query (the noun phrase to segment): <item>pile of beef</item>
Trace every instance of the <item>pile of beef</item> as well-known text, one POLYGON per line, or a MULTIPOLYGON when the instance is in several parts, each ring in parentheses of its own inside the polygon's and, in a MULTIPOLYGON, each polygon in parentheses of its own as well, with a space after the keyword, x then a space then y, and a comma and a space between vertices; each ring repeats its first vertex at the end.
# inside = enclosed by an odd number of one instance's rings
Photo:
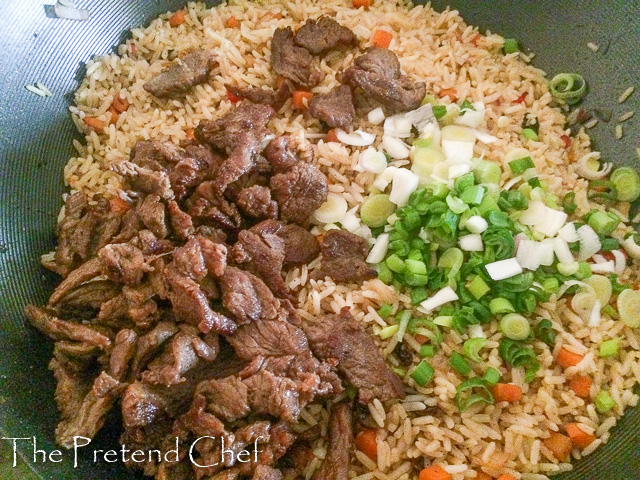
MULTIPOLYGON (((310 215, 327 199, 327 179, 314 163, 313 150, 288 136, 275 137, 268 129, 278 91, 262 95, 244 92, 254 103, 243 104, 216 120, 200 122, 194 138, 178 146, 170 142, 142 141, 135 145, 130 160, 113 167, 124 179, 127 190, 121 198, 108 200, 77 193, 67 196, 64 218, 58 227, 58 247, 44 265, 64 277, 45 307, 26 306, 26 314, 34 326, 56 341, 50 366, 57 381, 56 398, 62 417, 55 433, 60 444, 69 448, 75 436, 93 437, 102 426, 109 411, 118 404, 123 422, 122 442, 132 449, 165 451, 205 436, 216 438, 197 442, 196 457, 198 464, 215 464, 221 457, 221 442, 238 453, 258 440, 260 453, 248 463, 221 462, 202 469, 189 462, 186 447, 178 463, 151 461, 129 465, 161 480, 297 479, 309 461, 309 443, 317 432, 293 433, 302 409, 311 402, 330 401, 344 390, 342 378, 358 389, 358 403, 365 404, 375 398, 385 401, 403 397, 402 384, 386 365, 373 341, 347 310, 303 326, 295 307, 296 298, 284 282, 284 269, 323 257, 314 279, 329 276, 340 282, 360 282, 377 274, 364 262, 368 248, 363 239, 344 231, 329 231, 320 242, 307 230, 310 215)), ((313 85, 319 80, 311 56, 353 44, 353 34, 328 18, 309 22, 294 35, 290 29, 277 30, 273 44, 273 69, 288 79, 281 85, 313 85)), ((328 457, 313 478, 317 480, 346 480, 353 437, 352 404, 343 402, 332 406, 328 457)), ((214 62, 199 50, 177 62, 144 86, 156 96, 176 96, 205 80, 214 62)), ((377 76, 406 93, 410 90, 396 67, 392 75, 360 60, 379 53, 367 52, 344 77, 366 93, 369 79, 377 76)), ((321 95, 312 110, 330 112, 321 95)), ((335 95, 351 97, 351 89, 341 86, 335 95)), ((402 104, 404 94, 392 97, 402 104)))

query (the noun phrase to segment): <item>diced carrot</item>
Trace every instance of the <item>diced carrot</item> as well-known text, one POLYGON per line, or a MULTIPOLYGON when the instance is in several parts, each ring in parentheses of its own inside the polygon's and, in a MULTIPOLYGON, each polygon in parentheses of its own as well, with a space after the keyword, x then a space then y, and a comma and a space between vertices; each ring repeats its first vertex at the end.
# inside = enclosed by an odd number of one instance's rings
POLYGON ((111 115, 109 122, 111 124, 115 124, 117 121, 119 117, 119 114, 117 110, 112 106, 110 106, 108 110, 108 111, 111 115))
POLYGON ((339 143, 339 139, 337 137, 336 130, 334 129, 330 129, 332 130, 329 130, 326 136, 326 142, 332 142, 339 143))
POLYGON ((565 462, 569 460, 569 456, 573 447, 572 440, 568 436, 555 432, 551 432, 549 437, 543 440, 544 446, 550 450, 556 459, 565 462))
POLYGON ((513 476, 509 474, 502 474, 496 479, 499 480, 517 480, 516 477, 513 476))
POLYGON ((118 113, 122 113, 128 109, 130 105, 129 101, 124 98, 121 97, 120 94, 116 94, 113 99, 111 105, 118 113))
POLYGON ((186 15, 184 10, 180 10, 171 15, 169 19, 169 23, 171 27, 176 27, 184 23, 186 18, 186 15))
POLYGON ((185 133, 186 139, 191 140, 194 138, 194 129, 192 128, 190 128, 185 131, 185 133))
POLYGON ((310 92, 301 90, 297 90, 293 92, 292 101, 294 108, 302 110, 306 109, 309 102, 314 95, 310 92), (306 103, 305 101, 306 98, 306 103))
POLYGON ((240 22, 239 21, 236 17, 232 16, 228 18, 225 24, 226 27, 229 28, 236 28, 240 26, 240 22))
POLYGON ((376 30, 373 35, 372 40, 372 44, 378 47, 383 48, 388 48, 394 36, 390 32, 383 30, 376 30))
POLYGON ((478 44, 481 38, 481 34, 477 33, 471 38, 470 42, 475 46, 478 46, 478 44))
POLYGON ((493 477, 492 477, 486 473, 481 471, 479 471, 476 476, 474 480, 493 480, 493 477))
POLYGON ((377 432, 373 429, 363 429, 355 438, 355 447, 366 455, 371 459, 375 461, 377 460, 377 443, 376 438, 377 432))
POLYGON ((137 50, 136 45, 136 44, 132 42, 132 43, 129 44, 131 55, 135 55, 137 50))
POLYGON ((449 480, 452 478, 451 475, 440 466, 438 465, 432 465, 420 471, 419 476, 419 480, 449 480))
POLYGON ((577 365, 583 358, 583 356, 572 352, 564 348, 561 348, 555 357, 556 363, 558 363, 561 367, 566 368, 577 365))
POLYGON ((499 383, 492 387, 492 392, 496 402, 500 402, 504 401, 509 402, 514 402, 518 401, 522 399, 522 390, 519 386, 512 384, 503 383, 499 383))
POLYGON ((236 103, 240 102, 242 99, 242 98, 234 94, 231 90, 227 89, 227 97, 229 101, 235 104, 236 103))
POLYGON ((109 200, 110 208, 111 212, 118 212, 122 213, 128 211, 130 208, 129 204, 125 201, 119 197, 114 197, 109 200))
POLYGON ((589 398, 592 382, 589 376, 577 375, 570 380, 569 387, 578 397, 583 398, 589 398))
POLYGON ((571 440, 576 447, 583 449, 590 445, 595 439, 595 436, 587 433, 580 429, 578 425, 574 423, 570 423, 565 426, 565 429, 571 440))
POLYGON ((368 9, 372 4, 372 0, 352 0, 353 7, 357 8, 361 8, 362 7, 366 9, 368 9))
POLYGON ((97 118, 93 117, 83 117, 83 122, 95 131, 99 133, 101 133, 104 129, 105 125, 103 121, 97 118))
POLYGON ((522 103, 525 99, 528 93, 528 92, 525 91, 515 100, 511 103, 517 104, 522 103))
POLYGON ((566 149, 570 147, 572 143, 572 138, 567 135, 563 135, 560 137, 564 143, 566 149))
POLYGON ((448 96, 451 101, 454 102, 457 100, 457 93, 455 89, 451 88, 447 88, 442 90, 441 90, 439 95, 441 99, 442 98, 446 96, 448 96))
POLYGON ((429 340, 429 338, 425 336, 420 334, 416 334, 414 337, 415 341, 422 345, 428 342, 429 340))

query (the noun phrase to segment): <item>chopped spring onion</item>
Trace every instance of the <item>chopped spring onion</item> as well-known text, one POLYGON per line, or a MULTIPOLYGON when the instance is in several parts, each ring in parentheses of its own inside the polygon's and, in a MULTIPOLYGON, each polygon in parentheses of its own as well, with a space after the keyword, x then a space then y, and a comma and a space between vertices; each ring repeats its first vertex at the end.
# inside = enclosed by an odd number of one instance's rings
POLYGON ((434 324, 445 327, 446 328, 451 328, 453 325, 453 316, 449 315, 441 315, 436 317, 433 321, 434 324))
POLYGON ((512 304, 509 300, 501 297, 497 297, 492 299, 489 303, 489 308, 492 315, 511 313, 515 312, 515 309, 512 304))
POLYGON ((387 159, 383 152, 381 152, 370 146, 369 148, 360 153, 358 165, 361 170, 366 172, 381 173, 387 168, 387 159))
POLYGON ((611 283, 609 279, 603 276, 599 275, 594 275, 584 280, 584 283, 592 288, 596 299, 599 300, 601 305, 607 305, 612 295, 612 287, 611 283))
POLYGON ((385 119, 384 110, 380 107, 378 107, 368 113, 368 121, 374 125, 378 125, 382 123, 385 119))
POLYGON ((420 303, 428 298, 428 292, 426 288, 418 286, 411 289, 410 298, 412 305, 416 305, 420 303))
POLYGON ((616 356, 618 354, 620 347, 620 339, 612 339, 604 342, 600 345, 599 352, 599 356, 602 358, 607 358, 616 356))
POLYGON ((485 372, 482 378, 485 383, 490 387, 494 386, 500 381, 501 375, 499 371, 493 367, 489 367, 485 372))
POLYGON ((385 263, 393 272, 398 273, 404 273, 406 269, 405 262, 396 254, 392 254, 386 259, 385 263))
POLYGON ((618 295, 617 304, 618 313, 622 322, 630 328, 636 328, 640 327, 640 290, 625 289, 618 295))
POLYGON ((391 202, 389 194, 374 194, 367 197, 361 205, 360 214, 360 218, 364 224, 372 228, 377 228, 386 225, 388 217, 395 211, 396 205, 391 202))
POLYGON ((514 175, 519 175, 531 168, 536 168, 534 163, 530 156, 526 157, 520 158, 510 161, 508 164, 511 170, 514 175))
POLYGON ((531 330, 529 322, 526 318, 519 314, 515 313, 511 313, 504 316, 500 321, 499 328, 506 337, 515 340, 525 340, 529 335, 531 330))
POLYGON ((422 358, 431 358, 436 355, 435 354, 435 347, 432 345, 422 345, 420 349, 419 353, 422 358))
POLYGON ((437 292, 429 298, 421 303, 420 306, 421 310, 425 313, 428 313, 432 311, 442 305, 458 300, 459 298, 455 291, 450 287, 448 286, 443 288, 437 292))
POLYGON ((490 290, 490 288, 482 278, 481 276, 477 275, 466 285, 467 290, 471 293, 476 300, 478 300, 488 293, 490 290))
POLYGON ((601 249, 601 242, 597 234, 590 225, 584 225, 577 229, 577 233, 579 241, 579 253, 578 260, 583 261, 589 259, 601 249))
POLYGON ((489 275, 494 281, 507 279, 522 273, 523 269, 515 258, 510 258, 501 260, 487 264, 485 267, 489 275))
POLYGON ((425 182, 429 180, 435 166, 444 162, 445 158, 441 151, 430 147, 426 148, 422 147, 417 147, 413 149, 412 158, 412 162, 411 169, 415 174, 419 176, 421 180, 425 182))
POLYGON ((405 159, 409 157, 410 151, 406 144, 398 138, 387 135, 383 135, 382 144, 384 149, 393 159, 400 160, 405 159))
POLYGON ((620 218, 612 212, 607 212, 599 210, 594 210, 588 214, 587 220, 587 224, 591 226, 598 235, 610 235, 616 229, 620 222, 620 218))
POLYGON ((586 90, 586 83, 584 79, 581 75, 574 73, 560 73, 553 77, 553 78, 549 83, 549 88, 554 99, 567 104, 572 105, 580 101, 586 90))
POLYGON ((314 220, 318 223, 324 224, 340 222, 343 220, 346 215, 348 207, 346 200, 341 195, 334 193, 329 193, 325 202, 314 212, 313 216, 314 220))
POLYGON ((419 177, 408 169, 400 168, 393 173, 393 179, 392 188, 389 196, 389 200, 398 206, 402 206, 406 205, 411 194, 417 189, 419 182, 419 177))
POLYGON ((366 259, 367 263, 377 264, 383 261, 388 251, 390 235, 387 233, 382 233, 376 238, 374 246, 371 249, 366 259))
POLYGON ((464 254, 459 248, 451 247, 444 251, 441 256, 438 262, 438 267, 443 268, 448 270, 448 277, 452 278, 456 276, 463 264, 464 258, 464 254))
POLYGON ((578 270, 575 274, 576 277, 581 280, 591 277, 592 273, 590 264, 586 262, 582 261, 578 263, 578 270))
POLYGON ((518 42, 516 39, 512 38, 506 38, 504 42, 503 49, 505 54, 511 54, 519 51, 519 47, 518 42))
POLYGON ((468 234, 460 237, 458 243, 460 247, 463 251, 472 252, 480 252, 484 249, 481 234, 468 234))
POLYGON ((594 399, 594 403, 598 412, 601 414, 606 414, 615 406, 615 402, 607 390, 601 390, 594 399))
POLYGON ((410 375, 411 378, 421 387, 423 387, 429 383, 433 379, 435 372, 433 368, 426 360, 422 360, 410 375))
POLYGON ((589 180, 598 180, 607 176, 613 168, 611 163, 606 163, 601 166, 599 162, 600 154, 599 152, 590 152, 582 157, 576 162, 577 166, 576 170, 579 175, 589 180))
POLYGON ((540 369, 540 364, 534 351, 531 349, 525 347, 520 343, 508 338, 506 338, 500 341, 499 352, 500 356, 512 367, 525 367, 525 382, 530 383, 535 377, 536 372, 540 369))
POLYGON ((378 314, 381 318, 385 319, 389 317, 392 313, 393 311, 393 307, 391 304, 385 303, 380 306, 378 310, 378 314))
MULTIPOLYGON (((559 237, 555 237, 557 238, 552 239, 552 244, 554 252, 560 263, 566 265, 572 265, 574 262, 575 264, 573 255, 567 242, 559 237)), ((577 265, 576 267, 575 267, 577 272, 577 265)))
POLYGON ((395 335, 398 331, 399 329, 399 325, 395 324, 397 325, 391 325, 386 327, 382 329, 379 333, 380 338, 384 340, 388 339, 395 335))
POLYGON ((418 148, 428 148, 432 147, 434 142, 432 138, 417 138, 417 139, 413 141, 412 146, 418 148))
POLYGON ((448 167, 447 176, 449 180, 455 179, 466 174, 471 171, 471 165, 464 163, 453 163, 455 164, 443 165, 448 167))
POLYGON ((381 191, 385 191, 388 186, 392 181, 394 173, 399 169, 393 166, 388 166, 382 173, 378 175, 373 183, 373 187, 381 191))
POLYGON ((640 259, 640 247, 637 243, 634 235, 630 235, 622 242, 622 246, 629 255, 632 258, 636 259, 640 259))
POLYGON ((439 119, 445 116, 447 112, 447 110, 446 106, 442 105, 433 105, 432 108, 433 113, 436 119, 439 119))
POLYGON ((465 204, 472 205, 478 205, 481 203, 484 196, 486 192, 486 188, 480 185, 474 185, 466 188, 460 193, 460 198, 465 204))
MULTIPOLYGON (((621 275, 626 267, 627 263, 627 258, 621 250, 617 249, 614 249, 610 251, 614 258, 615 264, 615 272, 617 275, 621 275)), ((614 240, 616 239, 611 239, 614 240)))
POLYGON ((535 335, 547 345, 551 348, 553 348, 555 341, 556 333, 553 329, 553 325, 551 321, 547 319, 542 319, 534 328, 535 335))
POLYGON ((568 223, 558 231, 558 236, 565 241, 570 243, 578 241, 578 237, 576 231, 575 224, 572 222, 568 223))
POLYGON ((425 263, 417 260, 408 259, 405 260, 405 264, 407 272, 416 274, 421 275, 427 275, 427 268, 425 263))
POLYGON ((474 172, 475 179, 477 183, 488 183, 499 184, 501 180, 502 172, 500 166, 496 163, 490 161, 484 160, 480 160, 476 165, 474 172))
POLYGON ((468 205, 463 202, 460 198, 450 195, 448 195, 445 200, 449 209, 453 212, 457 214, 461 214, 469 208, 468 205))
POLYGON ((539 136, 538 135, 533 129, 529 128, 524 128, 522 131, 523 136, 528 140, 534 141, 538 141, 539 140, 539 136))
POLYGON ((563 198, 562 203, 563 209, 566 213, 571 214, 575 212, 577 208, 577 205, 575 201, 575 192, 571 191, 573 192, 568 192, 563 198))
POLYGON ((359 147, 372 145, 375 140, 376 136, 373 134, 360 130, 356 130, 350 133, 348 133, 341 129, 337 128, 336 131, 336 136, 338 140, 346 145, 355 146, 359 147))
POLYGON ((449 359, 449 364, 457 373, 461 375, 466 376, 472 371, 472 368, 468 361, 460 354, 454 351, 451 355, 449 359))
POLYGON ((456 392, 455 401, 461 413, 464 412, 470 408, 473 405, 480 403, 489 404, 489 405, 494 404, 494 397, 482 378, 475 377, 465 381, 458 385, 456 392))
POLYGON ((488 229, 488 224, 486 220, 482 217, 478 215, 474 215, 468 218, 464 224, 464 228, 465 228, 472 233, 477 234, 482 233, 488 229))
POLYGON ((640 197, 640 177, 637 172, 637 171, 629 167, 620 167, 613 171, 610 177, 610 181, 616 186, 617 198, 620 201, 633 202, 640 197))
POLYGON ((465 341, 463 345, 463 354, 472 361, 478 363, 483 361, 479 354, 480 350, 488 343, 487 339, 477 337, 479 338, 471 338, 465 341))

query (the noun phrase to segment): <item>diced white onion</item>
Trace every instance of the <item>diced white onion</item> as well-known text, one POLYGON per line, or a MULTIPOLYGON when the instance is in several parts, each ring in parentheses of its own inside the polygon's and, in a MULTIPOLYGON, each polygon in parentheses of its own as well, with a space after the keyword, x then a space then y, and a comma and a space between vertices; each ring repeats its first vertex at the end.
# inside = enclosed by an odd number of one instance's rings
POLYGON ((633 236, 630 236, 622 242, 622 245, 625 250, 632 258, 636 259, 640 259, 640 247, 635 242, 633 236))
POLYGON ((522 268, 529 270, 537 270, 541 264, 541 257, 538 250, 540 244, 538 242, 525 238, 523 238, 518 241, 516 256, 517 261, 522 268))
POLYGON ((573 222, 569 222, 562 227, 558 232, 558 237, 562 238, 566 242, 570 243, 578 241, 578 236, 576 232, 575 224, 573 222))
POLYGON ((454 121, 454 124, 458 125, 467 126, 472 128, 476 128, 480 126, 484 119, 484 110, 479 111, 475 110, 465 110, 463 115, 458 116, 454 121))
POLYGON ((429 124, 434 125, 438 127, 437 120, 433 114, 432 105, 428 103, 415 110, 408 112, 403 115, 406 118, 414 125, 421 135, 429 124))
POLYGON ((512 178, 505 183, 502 188, 507 191, 509 190, 515 185, 521 181, 522 181, 523 177, 522 175, 518 175, 518 176, 512 178))
POLYGON ((356 130, 350 133, 348 133, 343 130, 338 128, 336 131, 336 136, 338 140, 346 145, 353 146, 358 146, 358 147, 371 145, 375 140, 375 135, 361 130, 356 130))
POLYGON ((596 327, 600 325, 601 321, 601 304, 599 300, 595 300, 594 305, 591 311, 588 321, 587 325, 590 327, 596 327))
POLYGON ((499 139, 498 138, 486 132, 476 129, 474 131, 477 140, 484 144, 490 144, 495 142, 499 139))
POLYGON ((528 181, 538 176, 537 168, 533 167, 524 171, 522 176, 525 181, 528 181))
POLYGON ((383 135, 382 145, 384 149, 392 158, 400 160, 400 159, 404 159, 409 158, 410 150, 405 143, 401 140, 397 138, 386 135, 383 135))
POLYGON ((461 163, 459 164, 453 164, 448 167, 448 179, 452 180, 468 173, 471 171, 471 167, 469 164, 461 163))
POLYGON ((570 249, 568 243, 563 239, 559 237, 553 238, 553 250, 560 263, 569 264, 574 263, 574 258, 573 254, 570 249))
POLYGON ((459 162, 469 162, 473 156, 473 148, 476 140, 476 136, 472 129, 463 126, 455 125, 449 125, 442 128, 441 133, 442 150, 448 160, 459 162))
POLYGON ((385 119, 384 110, 380 107, 378 107, 368 113, 368 121, 372 124, 374 125, 378 125, 382 123, 385 119))
POLYGON ((381 152, 370 146, 369 148, 360 153, 358 165, 362 171, 377 173, 382 173, 387 167, 387 159, 383 152, 381 152))
POLYGON ((429 313, 440 306, 445 304, 451 302, 458 300, 459 298, 455 291, 450 287, 444 287, 429 298, 420 303, 420 310, 424 313, 429 313))
POLYGON ((392 137, 401 138, 408 138, 411 134, 412 124, 409 119, 402 115, 395 115, 385 119, 384 124, 384 134, 392 137))
POLYGON ((516 258, 511 258, 502 260, 487 264, 485 267, 490 277, 495 281, 510 278, 523 272, 523 270, 516 258))
POLYGON ((611 163, 603 163, 600 170, 596 171, 590 168, 589 161, 593 159, 599 160, 600 156, 600 152, 590 152, 582 157, 576 162, 577 166, 576 171, 581 177, 591 180, 595 180, 604 178, 609 174, 613 167, 611 163))
POLYGON ((486 336, 482 327, 482 325, 476 324, 474 325, 470 325, 468 328, 468 332, 469 338, 486 338, 486 336))
POLYGON ((603 262, 599 263, 593 263, 589 265, 592 273, 600 274, 605 273, 615 273, 615 264, 613 260, 603 262))
POLYGON ((459 245, 462 250, 470 252, 478 252, 483 250, 483 244, 482 240, 481 235, 477 234, 469 234, 459 238, 459 245))
POLYGON ((589 225, 582 225, 577 231, 579 242, 579 253, 578 260, 583 261, 588 259, 591 257, 601 249, 601 243, 599 237, 589 225))
POLYGON ((564 212, 550 208, 540 201, 532 201, 529 204, 528 210, 524 211, 519 220, 523 225, 531 226, 537 231, 549 237, 554 237, 564 225, 568 215, 564 212))
POLYGON ((361 226, 361 222, 359 218, 358 218, 356 214, 357 206, 348 211, 340 222, 343 228, 351 233, 355 233, 359 230, 361 226))
POLYGON ((399 168, 392 166, 388 166, 382 173, 378 175, 376 179, 373 183, 373 187, 374 187, 381 191, 385 191, 385 190, 391 182, 393 178, 394 172, 399 168))
POLYGON ((389 196, 389 200, 400 207, 406 205, 410 196, 418 187, 419 181, 419 177, 409 170, 404 168, 399 168, 394 172, 393 177, 392 189, 389 196))
POLYGON ((58 0, 54 6, 54 10, 55 14, 58 18, 74 20, 81 21, 86 21, 90 19, 89 11, 86 9, 77 8, 74 4, 68 1, 64 0, 58 0))
POLYGON ((553 264, 554 258, 554 251, 553 244, 551 239, 546 239, 538 243, 539 256, 540 260, 540 264, 543 266, 549 266, 553 264))
POLYGON ((466 220, 464 224, 464 228, 473 233, 477 234, 482 233, 487 230, 488 224, 486 220, 482 217, 478 215, 475 215, 466 220))
POLYGON ((313 217, 316 223, 327 224, 341 222, 347 213, 348 206, 346 200, 341 195, 334 193, 329 193, 325 202, 314 212, 313 217))
POLYGON ((618 250, 612 250, 611 252, 614 257, 615 265, 615 273, 619 275, 623 274, 624 270, 626 267, 626 257, 622 251, 618 250))
POLYGON ((377 264, 383 261, 387 253, 389 244, 389 233, 382 233, 377 237, 374 245, 371 249, 366 259, 367 263, 377 264))

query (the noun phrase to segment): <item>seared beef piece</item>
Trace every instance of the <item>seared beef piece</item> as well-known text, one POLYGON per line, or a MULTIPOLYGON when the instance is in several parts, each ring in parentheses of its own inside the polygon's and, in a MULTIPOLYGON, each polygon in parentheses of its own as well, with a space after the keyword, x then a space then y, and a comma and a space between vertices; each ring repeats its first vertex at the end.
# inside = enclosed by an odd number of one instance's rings
POLYGON ((225 244, 227 238, 227 234, 223 230, 219 229, 209 226, 205 225, 201 225, 195 230, 199 237, 205 237, 214 243, 221 244, 225 244))
POLYGON ((273 176, 270 181, 270 186, 280 209, 280 219, 284 221, 301 224, 306 222, 315 210, 323 204, 327 197, 328 191, 327 180, 324 174, 314 165, 307 163, 298 163, 285 173, 280 173, 273 176))
POLYGON ((360 403, 365 404, 377 398, 382 402, 393 399, 404 398, 403 386, 401 380, 390 369, 386 364, 372 338, 364 329, 360 322, 353 318, 347 307, 342 309, 341 314, 325 316, 305 329, 313 353, 322 360, 329 360, 333 359, 338 361, 338 368, 345 376, 349 382, 359 390, 358 397, 360 403))
POLYGON ((312 279, 322 279, 329 276, 336 282, 357 283, 377 276, 376 270, 368 266, 365 261, 368 250, 368 245, 364 239, 352 233, 342 230, 330 230, 321 241, 322 260, 320 269, 312 272, 312 279))
MULTIPOLYGON (((156 480, 171 480, 175 477, 160 477, 163 471, 168 469, 162 465, 175 466, 174 462, 167 464, 164 463, 158 464, 157 459, 157 455, 150 454, 150 450, 158 450, 162 452, 167 452, 171 449, 175 449, 176 436, 173 432, 173 420, 165 416, 159 418, 151 424, 141 427, 133 427, 125 428, 119 440, 122 445, 125 445, 132 450, 140 450, 145 451, 145 459, 141 462, 133 462, 128 456, 125 462, 126 466, 132 469, 143 471, 144 475, 148 476, 152 476, 156 475, 156 480)), ((177 477, 177 480, 194 480, 193 476, 184 478, 177 477)))
POLYGON ((336 87, 330 93, 316 95, 309 101, 309 113, 314 117, 324 122, 330 127, 336 127, 347 131, 351 130, 352 123, 356 114, 350 87, 346 85, 341 85, 336 87))
POLYGON ((271 64, 272 68, 276 74, 284 76, 304 88, 310 88, 321 82, 323 76, 313 65, 313 58, 309 51, 303 48, 296 46, 294 42, 294 36, 291 27, 279 28, 274 32, 271 48, 271 64))
POLYGON ((250 273, 234 267, 227 267, 223 275, 219 280, 222 291, 222 299, 224 307, 233 314, 238 324, 242 325, 253 321, 271 319, 277 316, 280 304, 262 280, 250 273))
POLYGON ((204 263, 209 273, 216 277, 219 277, 223 275, 227 264, 227 250, 226 246, 220 243, 216 243, 204 236, 200 235, 196 235, 195 240, 199 243, 204 263))
POLYGON ((103 303, 109 301, 120 293, 120 287, 109 280, 93 280, 78 286, 70 290, 61 298, 56 306, 56 311, 64 318, 79 318, 88 319, 93 318, 103 303))
POLYGON ((56 317, 43 308, 39 308, 32 305, 25 305, 25 313, 31 324, 40 331, 54 340, 69 340, 84 343, 105 349, 111 346, 111 342, 110 338, 96 329, 86 325, 63 320, 56 317))
MULTIPOLYGON (((222 421, 212 414, 206 411, 207 405, 207 400, 197 389, 194 396, 191 406, 187 412, 178 418, 174 424, 174 433, 178 436, 185 437, 192 432, 196 437, 211 436, 216 437, 222 435, 225 431, 225 427, 222 421)), ((209 380, 205 380, 197 386, 206 384, 209 380)))
POLYGON ((256 413, 274 416, 292 424, 296 423, 302 409, 306 404, 306 400, 313 397, 314 389, 317 379, 311 376, 307 379, 307 383, 295 382, 289 378, 278 376, 267 370, 262 370, 257 373, 245 379, 244 382, 248 389, 248 397, 251 410, 256 413))
POLYGON ((128 325, 132 322, 137 328, 144 329, 150 328, 157 319, 159 314, 158 306, 156 302, 153 298, 156 294, 150 284, 144 284, 134 287, 125 286, 122 290, 121 294, 102 304, 98 317, 99 323, 117 328, 121 328, 124 324, 128 325))
POLYGON ((130 189, 144 193, 151 194, 156 194, 164 199, 170 199, 174 197, 169 177, 166 172, 153 170, 149 168, 143 167, 129 161, 123 161, 110 167, 113 171, 124 177, 127 182, 130 189))
POLYGON ((104 270, 106 274, 113 282, 129 285, 135 285, 141 282, 145 273, 149 272, 151 268, 140 249, 129 243, 121 243, 119 244, 110 244, 106 246, 98 252, 98 258, 102 261, 104 270))
POLYGON ((314 55, 318 55, 338 48, 352 46, 355 42, 356 38, 353 32, 349 29, 342 26, 330 17, 324 16, 316 20, 309 20, 296 32, 294 40, 297 45, 304 48, 314 55))
POLYGON ((211 181, 205 181, 198 186, 193 195, 186 201, 187 213, 201 222, 212 222, 218 227, 231 232, 235 232, 240 227, 242 220, 240 213, 235 205, 227 201, 221 194, 217 192, 215 182, 211 181))
POLYGON ((236 203, 245 214, 251 217, 260 219, 271 218, 277 218, 278 214, 278 206, 276 202, 271 199, 271 191, 266 186, 255 185, 250 187, 244 188, 239 192, 236 203))
POLYGON ((350 455, 354 442, 352 423, 353 420, 351 406, 347 403, 339 403, 333 406, 330 416, 329 433, 329 445, 327 454, 320 468, 314 473, 313 480, 348 480, 348 476, 350 461, 350 455))
POLYGON ((292 95, 295 88, 291 81, 287 80, 283 80, 276 90, 256 87, 250 88, 241 88, 229 85, 226 88, 238 97, 249 100, 254 103, 269 105, 277 110, 281 108, 292 95))
POLYGON ((257 465, 253 475, 252 480, 283 480, 282 474, 280 471, 265 465, 257 465))
POLYGON ((149 364, 147 369, 142 375, 142 381, 151 384, 169 386, 181 383, 186 380, 183 375, 197 364, 198 358, 210 362, 216 358, 219 348, 217 334, 211 333, 202 338, 198 335, 198 331, 192 326, 182 324, 179 330, 167 344, 163 353, 149 364))
POLYGON ((298 327, 280 319, 258 321, 239 327, 235 335, 227 338, 227 340, 235 350, 239 358, 250 362, 257 357, 264 357, 292 355, 301 355, 307 353, 309 348, 304 332, 298 327))
POLYGON ((137 165, 155 171, 163 171, 170 170, 178 163, 185 158, 185 154, 184 150, 172 142, 168 141, 146 140, 148 141, 138 141, 132 150, 131 155, 131 161, 137 165))
POLYGON ((260 277, 276 296, 287 298, 291 297, 282 277, 282 268, 285 256, 283 240, 275 234, 253 229, 241 231, 238 236, 238 240, 231 250, 231 257, 233 261, 260 277))
MULTIPOLYGON (((131 242, 136 246, 141 249, 145 257, 162 255, 171 252, 175 247, 173 243, 166 239, 159 239, 149 230, 144 229, 137 232, 137 237, 131 242)), ((148 263, 153 264, 157 258, 148 259, 148 263)))
POLYGON ((248 401, 248 389, 246 384, 237 376, 231 376, 218 380, 212 379, 201 382, 198 386, 196 393, 201 395, 206 399, 207 405, 207 410, 219 418, 226 421, 234 421, 246 417, 251 411, 248 401))
POLYGON ((131 363, 131 379, 137 379, 142 371, 151 359, 159 350, 165 342, 179 331, 178 327, 174 322, 166 321, 160 321, 154 328, 140 337, 137 343, 137 349, 131 363))
POLYGON ((182 199, 195 187, 203 181, 207 179, 213 178, 216 171, 224 161, 222 157, 214 153, 209 146, 194 143, 186 147, 186 153, 187 157, 182 160, 171 169, 169 176, 172 188, 177 198, 182 199))
POLYGON ((169 219, 173 231, 176 236, 183 240, 185 240, 194 233, 194 229, 193 222, 190 215, 180 209, 179 205, 173 200, 168 203, 169 219))
POLYGON ((238 470, 234 468, 232 469, 228 469, 213 475, 213 477, 210 477, 210 480, 236 480, 238 479, 240 474, 239 470, 238 470))
POLYGON ((111 409, 124 387, 124 385, 103 371, 96 379, 91 389, 85 397, 77 410, 68 418, 63 418, 56 428, 56 439, 59 444, 66 448, 72 448, 74 441, 74 437, 79 436, 90 438, 94 436, 103 425, 107 414, 111 409))
POLYGON ((182 95, 186 93, 194 86, 206 81, 212 68, 216 63, 213 59, 210 53, 200 50, 196 50, 181 58, 177 59, 170 67, 164 70, 143 85, 143 88, 157 97, 172 97, 182 95))
POLYGON ((112 377, 119 381, 125 381, 130 370, 130 363, 133 359, 136 353, 138 337, 135 331, 128 329, 122 329, 117 334, 114 341, 114 346, 109 359, 109 371, 112 377))
POLYGON ((185 275, 199 283, 207 274, 207 268, 202 253, 202 249, 200 244, 195 237, 190 237, 187 243, 181 247, 175 249, 173 253, 173 262, 169 264, 169 268, 181 275, 185 275))
POLYGON ((243 464, 239 467, 244 474, 248 474, 248 471, 254 469, 259 465, 274 465, 278 460, 284 456, 287 451, 295 441, 296 437, 292 431, 290 426, 285 422, 281 421, 271 426, 267 443, 259 446, 258 460, 257 463, 243 464))
POLYGON ((136 208, 136 212, 144 225, 148 229, 155 235, 160 238, 166 237, 169 233, 168 220, 167 218, 164 204, 160 201, 160 197, 156 195, 147 195, 136 208))
POLYGON ((313 148, 309 144, 304 151, 300 152, 299 149, 298 140, 289 135, 281 135, 272 140, 266 148, 265 153, 267 159, 273 171, 277 173, 285 172, 295 165, 300 162, 313 162, 313 148))
POLYGON ((67 275, 67 276, 56 288, 49 298, 48 306, 53 307, 58 303, 70 292, 84 283, 89 281, 102 274, 103 265, 100 259, 96 258, 92 258, 84 263, 67 275))
POLYGON ((54 343, 54 357, 64 360, 77 360, 81 362, 91 362, 102 354, 102 350, 98 347, 87 343, 65 340, 60 340, 54 343))
POLYGON ((284 265, 296 265, 308 263, 317 257, 320 252, 320 247, 316 238, 307 230, 295 224, 285 224, 276 220, 264 220, 250 229, 262 236, 266 234, 275 234, 283 240, 284 244, 284 265))
MULTIPOLYGON (((384 108, 387 113, 396 113, 409 111, 419 108, 426 92, 426 86, 424 82, 414 82, 406 76, 401 75, 400 64, 396 55, 389 50, 377 47, 371 47, 361 56, 356 58, 354 66, 346 70, 343 77, 343 82, 352 87, 362 89, 359 93, 384 108)), ((376 107, 375 103, 370 103, 371 110, 376 107)))

